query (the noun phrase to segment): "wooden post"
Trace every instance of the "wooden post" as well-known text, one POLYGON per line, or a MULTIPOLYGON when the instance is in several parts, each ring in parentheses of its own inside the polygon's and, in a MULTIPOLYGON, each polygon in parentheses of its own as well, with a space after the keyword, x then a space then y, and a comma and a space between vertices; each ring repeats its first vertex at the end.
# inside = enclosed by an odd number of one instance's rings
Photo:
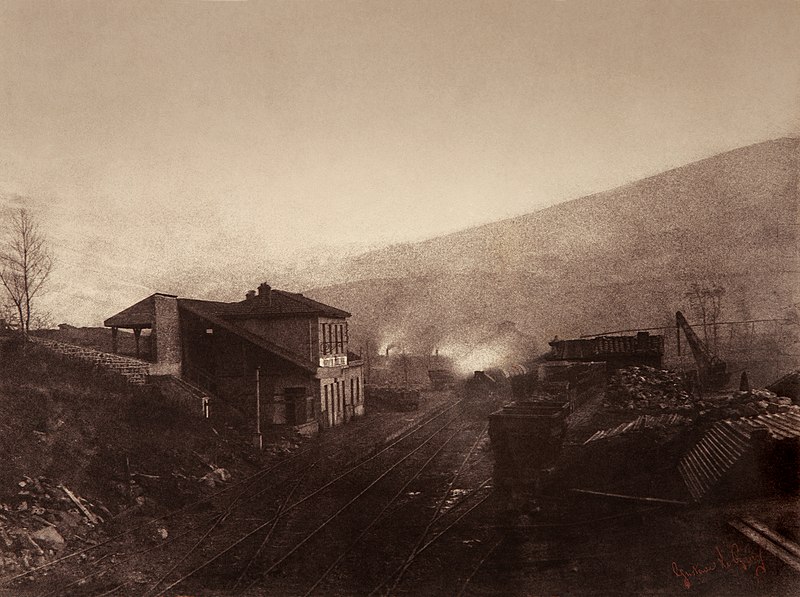
POLYGON ((263 445, 260 422, 260 367, 256 367, 256 422, 255 431, 253 437, 253 446, 261 451, 263 445))
POLYGON ((140 341, 141 329, 139 328, 134 328, 133 333, 134 331, 135 343, 135 352, 136 358, 140 358, 140 341))
POLYGON ((112 334, 112 351, 115 355, 118 351, 118 329, 117 327, 113 327, 111 328, 112 334))

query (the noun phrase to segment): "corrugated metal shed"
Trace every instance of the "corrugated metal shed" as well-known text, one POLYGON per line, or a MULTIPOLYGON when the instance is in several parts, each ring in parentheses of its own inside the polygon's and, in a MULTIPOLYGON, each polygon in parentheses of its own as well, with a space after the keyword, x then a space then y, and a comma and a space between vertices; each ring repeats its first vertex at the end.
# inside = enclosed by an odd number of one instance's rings
POLYGON ((695 500, 700 500, 710 492, 731 470, 744 457, 755 452, 752 437, 752 431, 766 429, 773 440, 800 439, 800 413, 795 409, 791 411, 730 420, 721 421, 713 426, 689 452, 680 460, 679 471, 690 493, 695 500))
POLYGON ((800 398, 800 370, 796 370, 785 375, 765 387, 779 396, 783 396, 791 398, 796 401, 800 398))
POLYGON ((755 417, 743 418, 733 422, 743 431, 750 431, 753 429, 766 429, 777 439, 800 438, 800 413, 789 411, 789 412, 760 415, 755 417))

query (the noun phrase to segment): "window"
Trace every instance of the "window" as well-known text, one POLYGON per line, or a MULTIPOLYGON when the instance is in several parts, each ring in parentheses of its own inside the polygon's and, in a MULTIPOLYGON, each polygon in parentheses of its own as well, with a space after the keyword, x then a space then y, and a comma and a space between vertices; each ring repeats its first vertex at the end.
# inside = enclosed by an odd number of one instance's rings
POLYGON ((321 323, 320 352, 320 356, 334 354, 346 354, 347 349, 348 335, 347 324, 321 323))

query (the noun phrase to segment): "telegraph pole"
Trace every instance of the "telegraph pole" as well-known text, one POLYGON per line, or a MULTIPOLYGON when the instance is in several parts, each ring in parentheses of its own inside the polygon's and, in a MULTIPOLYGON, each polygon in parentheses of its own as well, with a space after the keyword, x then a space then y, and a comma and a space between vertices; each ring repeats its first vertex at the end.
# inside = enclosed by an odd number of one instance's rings
POLYGON ((256 367, 256 421, 255 432, 253 436, 253 446, 261 451, 263 445, 260 422, 260 367, 256 367))

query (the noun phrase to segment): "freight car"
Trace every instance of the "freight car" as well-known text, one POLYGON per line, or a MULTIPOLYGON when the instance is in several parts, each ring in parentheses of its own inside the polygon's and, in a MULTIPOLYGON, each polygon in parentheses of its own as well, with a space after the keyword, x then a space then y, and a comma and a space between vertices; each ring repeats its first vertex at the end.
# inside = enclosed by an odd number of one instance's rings
POLYGON ((429 369, 428 374, 432 389, 438 391, 452 388, 455 383, 455 377, 452 372, 446 369, 429 369))
POLYGON ((492 368, 474 372, 473 377, 469 380, 468 389, 474 392, 485 392, 510 399, 520 399, 527 395, 532 394, 536 386, 537 376, 537 365, 530 364, 515 364, 504 367, 492 368))
POLYGON ((606 363, 557 361, 550 362, 519 364, 476 372, 470 382, 470 389, 474 392, 486 392, 513 400, 521 401, 537 398, 545 398, 570 403, 570 412, 578 407, 598 391, 603 388, 606 380, 606 363))
POLYGON ((366 387, 367 391, 368 400, 371 406, 377 406, 384 409, 403 412, 415 410, 419 407, 420 397, 420 391, 416 389, 391 387, 386 386, 382 387, 370 385, 366 387))
POLYGON ((515 401, 489 416, 489 435, 494 456, 494 482, 501 510, 514 511, 537 508, 536 498, 539 493, 543 471, 554 463, 561 450, 566 429, 566 419, 570 406, 568 402, 538 400, 540 401, 515 401))
POLYGON ((607 367, 605 362, 588 362, 559 361, 540 364, 538 371, 538 382, 537 389, 539 394, 566 395, 571 405, 571 410, 575 410, 596 394, 604 389, 607 379, 607 367))

